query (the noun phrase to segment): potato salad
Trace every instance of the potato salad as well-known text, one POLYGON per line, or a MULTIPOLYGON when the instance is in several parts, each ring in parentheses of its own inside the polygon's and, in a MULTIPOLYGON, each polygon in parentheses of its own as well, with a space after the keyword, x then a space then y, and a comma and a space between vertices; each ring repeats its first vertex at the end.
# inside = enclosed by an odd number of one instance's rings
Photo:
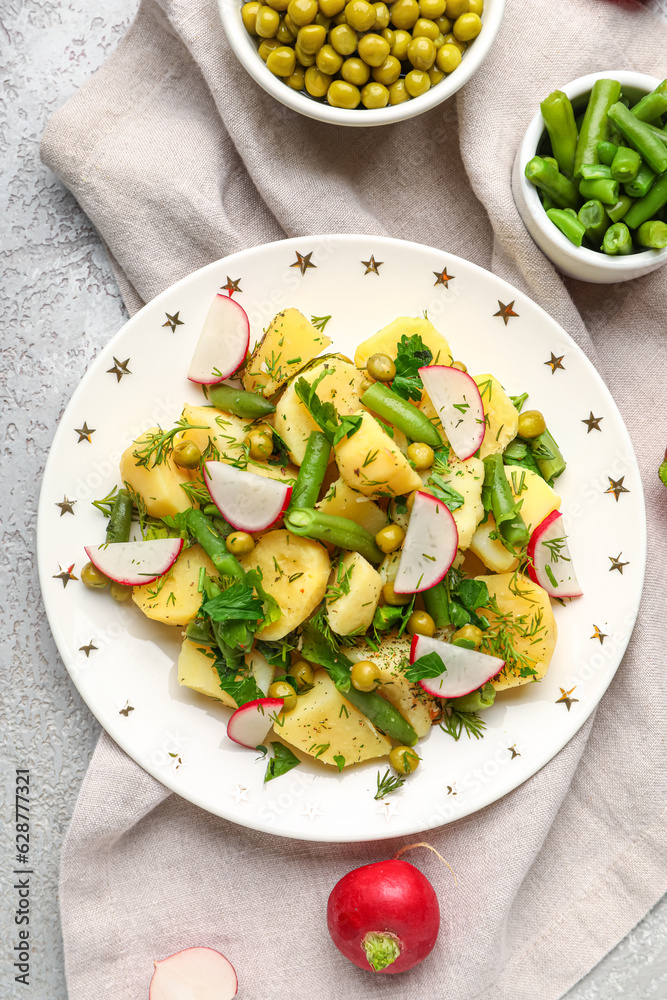
POLYGON ((138 612, 182 634, 178 683, 228 707, 227 737, 267 756, 266 781, 309 759, 340 771, 376 757, 388 762, 380 793, 399 786, 420 764, 419 742, 437 725, 454 739, 484 736, 484 713, 506 689, 538 682, 548 669, 558 636, 551 601, 580 596, 553 484, 565 469, 564 458, 540 411, 526 407, 528 395, 510 396, 492 372, 471 373, 427 317, 400 317, 358 344, 353 359, 333 351, 326 330, 330 317, 306 317, 293 307, 278 313, 251 351, 248 315, 230 296, 218 294, 211 305, 187 376, 203 390, 199 404, 187 404, 173 427, 151 427, 128 446, 120 461, 120 485, 95 504, 107 519, 106 541, 88 547, 82 582, 136 605, 138 612))

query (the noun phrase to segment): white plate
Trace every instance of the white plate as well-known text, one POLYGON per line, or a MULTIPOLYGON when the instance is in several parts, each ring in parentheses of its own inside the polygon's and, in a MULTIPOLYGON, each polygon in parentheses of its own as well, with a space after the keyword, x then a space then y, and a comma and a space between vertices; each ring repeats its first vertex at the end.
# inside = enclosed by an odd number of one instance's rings
POLYGON ((201 269, 160 295, 123 327, 92 365, 75 392, 56 433, 44 476, 39 508, 38 561, 46 609, 59 651, 82 697, 112 738, 148 772, 179 794, 211 812, 252 828, 307 841, 359 841, 413 834, 473 813, 515 788, 553 757, 584 723, 609 685, 629 640, 639 604, 646 553, 645 513, 639 471, 626 428, 601 378, 569 336, 541 308, 496 276, 446 252, 394 239, 353 236, 323 236, 284 241, 241 252, 201 269), (502 695, 484 716, 488 726, 484 739, 455 741, 436 728, 420 746, 423 762, 402 788, 382 801, 374 800, 377 776, 387 763, 372 763, 338 774, 317 765, 303 765, 264 785, 265 761, 225 738, 228 710, 177 685, 176 665, 180 632, 151 623, 132 606, 118 605, 105 593, 88 591, 77 578, 86 559, 83 546, 103 539, 104 522, 89 502, 106 494, 119 481, 118 459, 131 440, 150 425, 170 426, 186 403, 202 400, 199 390, 186 380, 187 366, 212 297, 222 286, 235 287, 234 297, 247 309, 255 337, 279 309, 294 305, 308 316, 332 316, 326 329, 336 348, 353 357, 355 345, 399 315, 428 315, 473 373, 493 372, 512 395, 530 390, 529 404, 542 410, 569 464, 557 484, 583 597, 555 610, 560 635, 555 655, 545 680, 502 695))

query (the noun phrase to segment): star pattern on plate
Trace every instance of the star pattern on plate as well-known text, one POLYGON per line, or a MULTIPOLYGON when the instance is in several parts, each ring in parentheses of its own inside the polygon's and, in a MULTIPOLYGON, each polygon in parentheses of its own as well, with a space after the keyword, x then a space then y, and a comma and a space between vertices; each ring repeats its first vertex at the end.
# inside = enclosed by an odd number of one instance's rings
POLYGON ((226 291, 231 299, 234 293, 242 293, 243 290, 240 288, 240 284, 241 278, 235 279, 231 279, 231 277, 227 276, 225 285, 221 286, 221 289, 226 291))
POLYGON ((601 417, 595 417, 591 410, 589 417, 580 421, 584 423, 588 426, 587 435, 593 430, 597 430, 601 432, 600 421, 605 418, 601 417))
POLYGON ((124 361, 120 361, 115 357, 113 357, 114 365, 113 367, 107 370, 107 372, 115 375, 118 383, 126 375, 132 374, 127 367, 131 358, 128 358, 124 361))
POLYGON ((519 317, 518 313, 514 311, 515 299, 507 305, 498 300, 499 310, 493 314, 495 318, 500 316, 503 320, 506 327, 508 324, 511 317, 519 317))
POLYGON ((622 493, 629 493, 630 491, 623 486, 625 475, 618 480, 616 481, 609 477, 608 477, 610 485, 606 491, 605 489, 605 494, 613 494, 618 503, 619 498, 622 493))
POLYGON ((249 801, 247 787, 244 787, 237 783, 234 789, 227 793, 234 798, 235 805, 239 805, 241 801, 249 801))
POLYGON ((80 647, 79 646, 79 651, 84 652, 88 660, 91 652, 99 649, 94 644, 93 638, 89 643, 80 647))
POLYGON ((135 710, 133 706, 129 705, 131 704, 127 700, 125 706, 119 710, 119 714, 127 718, 129 717, 129 714, 135 710))
POLYGON ((511 761, 517 757, 522 756, 520 752, 516 748, 516 744, 515 744, 507 748, 511 755, 511 761))
POLYGON ((305 803, 301 815, 307 816, 311 823, 314 822, 317 817, 324 815, 319 805, 319 801, 314 803, 305 803))
POLYGON ((168 327, 171 329, 172 333, 176 331, 177 326, 184 325, 184 321, 181 321, 179 317, 180 315, 180 310, 175 313, 176 314, 171 315, 165 312, 166 318, 167 316, 166 322, 162 324, 162 328, 168 327))
POLYGON ((70 580, 75 580, 79 579, 72 572, 74 568, 75 564, 71 564, 66 570, 59 563, 60 574, 54 574, 52 578, 61 580, 65 589, 70 580))
POLYGON ((74 429, 79 436, 77 443, 84 441, 91 443, 91 436, 95 433, 95 429, 90 429, 85 421, 82 428, 74 429))
POLYGON ((598 639, 603 646, 604 640, 608 635, 602 632, 597 625, 593 624, 594 632, 590 637, 590 639, 598 639))
POLYGON ((570 697, 576 688, 576 684, 572 689, 566 691, 566 690, 561 687, 560 689, 561 693, 561 697, 556 700, 556 704, 564 703, 566 706, 569 713, 572 704, 579 701, 579 699, 570 697))
MULTIPOLYGON (((433 286, 443 285, 447 289, 449 281, 454 280, 455 276, 451 275, 450 277, 447 272, 446 267, 444 267, 441 272, 437 272, 433 271, 433 274, 436 279, 433 286)), ((500 301, 498 305, 501 305, 500 301)))
POLYGON ((74 500, 70 500, 65 494, 62 502, 56 502, 55 505, 60 508, 60 517, 67 513, 74 515, 73 505, 78 501, 74 500))
POLYGON ((609 571, 618 570, 621 575, 623 574, 623 567, 629 565, 629 561, 621 561, 622 552, 621 551, 617 557, 608 556, 612 564, 609 571))
POLYGON ((381 815, 383 815, 387 823, 395 816, 400 816, 401 814, 396 802, 391 800, 383 800, 375 812, 381 815))
POLYGON ((551 355, 549 360, 544 362, 544 364, 550 367, 553 375, 558 369, 565 370, 565 368, 562 362, 565 356, 555 356, 553 352, 550 352, 551 355))
POLYGON ((297 260, 290 265, 290 267, 298 267, 300 270, 303 276, 309 268, 315 268, 318 266, 311 262, 311 258, 313 253, 312 251, 304 255, 303 255, 296 251, 297 260))
POLYGON ((377 262, 372 254, 368 261, 361 261, 361 263, 366 269, 364 275, 371 273, 373 273, 379 276, 379 267, 381 267, 384 262, 377 262))

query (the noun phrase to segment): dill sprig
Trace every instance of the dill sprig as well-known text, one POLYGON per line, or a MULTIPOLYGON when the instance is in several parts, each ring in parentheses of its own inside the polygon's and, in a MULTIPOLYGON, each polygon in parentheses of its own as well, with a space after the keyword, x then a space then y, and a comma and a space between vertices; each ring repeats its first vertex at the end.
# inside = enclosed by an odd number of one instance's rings
POLYGON ((449 735, 457 742, 464 731, 469 738, 479 739, 483 737, 486 724, 478 714, 473 712, 472 713, 460 712, 449 706, 445 709, 443 717, 439 724, 440 728, 449 735))
POLYGON ((505 660, 503 672, 518 673, 521 677, 536 675, 535 659, 518 650, 515 644, 516 637, 529 640, 531 645, 540 641, 540 635, 546 630, 543 621, 543 612, 541 608, 534 614, 525 613, 520 616, 502 612, 494 594, 489 599, 487 606, 493 616, 487 629, 483 632, 481 647, 482 651, 505 660))
POLYGON ((391 771, 388 767, 383 777, 378 771, 377 778, 377 790, 374 796, 374 800, 380 800, 387 795, 401 787, 405 782, 405 778, 398 775, 392 775, 391 771))
POLYGON ((157 466, 164 463, 172 452, 174 447, 174 438, 179 434, 188 430, 209 430, 208 426, 191 424, 186 418, 180 418, 172 429, 164 431, 160 428, 155 432, 149 432, 143 437, 142 444, 132 453, 137 465, 148 468, 157 466))
POLYGON ((115 485, 107 496, 98 500, 92 501, 92 505, 98 509, 106 518, 110 517, 111 510, 114 505, 118 491, 118 487, 115 485))
POLYGON ((331 315, 319 317, 315 316, 311 316, 310 319, 311 324, 320 332, 324 332, 326 326, 331 319, 331 315))

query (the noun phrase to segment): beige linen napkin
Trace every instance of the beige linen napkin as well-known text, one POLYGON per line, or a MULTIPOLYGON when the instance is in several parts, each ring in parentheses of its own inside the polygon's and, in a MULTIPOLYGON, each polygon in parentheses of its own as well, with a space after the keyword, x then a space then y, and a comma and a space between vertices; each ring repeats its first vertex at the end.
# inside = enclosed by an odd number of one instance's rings
POLYGON ((188 272, 230 252, 284 236, 329 232, 386 234, 431 244, 490 268, 532 296, 563 324, 602 371, 629 426, 642 469, 649 513, 649 562, 644 602, 628 653, 596 714, 554 760, 516 791, 482 812, 431 833, 428 839, 447 857, 459 878, 459 889, 436 860, 419 859, 440 894, 443 917, 439 943, 427 962, 404 976, 371 976, 349 965, 330 944, 323 917, 332 884, 353 866, 389 856, 394 843, 335 846, 299 843, 259 834, 210 816, 162 788, 103 735, 85 780, 62 856, 61 905, 70 1000, 133 1000, 145 996, 154 958, 197 943, 220 948, 238 968, 243 1000, 456 998, 462 1000, 557 1000, 644 915, 666 889, 665 734, 667 699, 664 665, 667 498, 655 474, 667 427, 665 310, 666 271, 620 286, 591 286, 562 280, 529 238, 513 205, 509 178, 515 149, 541 95, 586 72, 630 68, 665 76, 666 25, 638 5, 617 6, 602 0, 509 0, 501 32, 486 63, 456 99, 415 120, 380 129, 345 130, 310 121, 273 102, 241 69, 223 37, 214 0, 144 0, 136 20, 106 66, 52 119, 43 140, 42 158, 62 179, 100 230, 131 312, 188 272))

